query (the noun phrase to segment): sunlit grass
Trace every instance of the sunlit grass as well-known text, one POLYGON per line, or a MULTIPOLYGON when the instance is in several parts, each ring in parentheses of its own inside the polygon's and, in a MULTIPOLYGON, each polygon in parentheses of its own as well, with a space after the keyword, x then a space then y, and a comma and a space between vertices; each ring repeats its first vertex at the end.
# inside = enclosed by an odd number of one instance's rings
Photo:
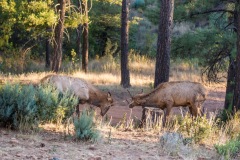
MULTIPOLYGON (((94 84, 99 85, 119 85, 121 78, 119 61, 110 57, 106 57, 101 59, 97 60, 90 61, 89 66, 89 71, 87 74, 81 71, 77 70, 69 72, 61 73, 59 74, 63 74, 82 78, 94 84), (112 63, 108 66, 109 61, 112 63)), ((142 56, 137 55, 135 54, 131 54, 130 59, 129 65, 130 71, 130 81, 132 86, 146 86, 151 87, 154 81, 155 67, 155 60, 142 56)), ((180 62, 171 62, 170 81, 182 81, 186 80, 190 81, 201 82, 200 72, 200 68, 194 66, 189 62, 180 62)), ((31 72, 33 73, 21 74, 16 75, 14 74, 2 74, 0 79, 2 83, 7 81, 16 82, 22 82, 31 83, 29 82, 37 83, 40 79, 49 74, 54 74, 51 72, 31 72)))
MULTIPOLYGON (((192 141, 196 135, 195 132, 200 128, 196 125, 191 127, 191 133, 187 134, 188 132, 187 128, 183 128, 184 124, 192 124, 192 119, 189 117, 179 117, 175 119, 175 123, 170 124, 163 129, 161 118, 154 122, 150 117, 146 127, 144 128, 136 128, 136 120, 134 117, 128 116, 120 128, 109 125, 110 123, 101 120, 97 123, 99 128, 104 134, 104 136, 108 143, 111 143, 111 139, 128 139, 136 138, 135 135, 139 135, 143 137, 156 136, 160 136, 164 133, 169 131, 174 132, 179 132, 192 141), (117 137, 121 131, 124 136, 125 132, 132 136, 117 137)), ((115 90, 115 92, 121 93, 124 91, 120 84, 121 77, 119 61, 110 57, 110 61, 107 65, 108 60, 107 58, 95 60, 89 62, 89 72, 85 73, 79 70, 75 70, 70 72, 60 73, 61 74, 82 78, 102 89, 108 89, 115 90)), ((130 77, 132 88, 128 89, 131 91, 138 92, 139 88, 143 88, 148 91, 153 88, 155 68, 155 60, 135 55, 131 55, 129 64, 130 72, 130 77)), ((197 142, 209 147, 213 150, 213 144, 224 144, 233 137, 235 137, 235 133, 239 132, 239 119, 234 119, 224 126, 217 127, 214 119, 216 115, 211 115, 206 119, 199 120, 199 124, 207 126, 206 132, 204 132, 204 136, 207 135, 207 139, 206 137, 197 142), (232 131, 230 136, 230 131, 232 131)), ((217 84, 211 84, 202 82, 201 73, 201 68, 194 63, 181 61, 171 61, 170 81, 191 81, 204 83, 209 89, 216 89, 219 87, 225 87, 225 83, 217 84)), ((32 83, 36 84, 39 83, 40 79, 47 75, 54 74, 51 72, 35 72, 31 73, 15 75, 11 74, 1 74, 0 82, 3 83, 9 82, 32 83)), ((50 126, 40 126, 45 129, 57 132, 63 132, 73 134, 73 125, 57 127, 51 124, 50 126)), ((194 154, 199 155, 196 149, 189 149, 195 152, 194 154)), ((179 154, 183 154, 180 151, 179 154)), ((200 134, 202 133, 196 132, 200 134)))

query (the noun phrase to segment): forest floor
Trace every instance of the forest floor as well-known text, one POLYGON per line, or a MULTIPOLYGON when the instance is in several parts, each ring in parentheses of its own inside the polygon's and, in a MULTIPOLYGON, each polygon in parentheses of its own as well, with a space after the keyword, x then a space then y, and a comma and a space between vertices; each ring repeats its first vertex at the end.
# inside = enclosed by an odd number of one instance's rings
MULTIPOLYGON (((0 128, 0 160, 25 160, 29 159, 34 160, 40 159, 41 160, 117 160, 166 160, 180 160, 184 159, 195 160, 202 160, 209 159, 214 160, 220 159, 214 148, 206 145, 201 145, 191 146, 191 148, 183 148, 179 149, 175 148, 165 148, 160 145, 159 141, 160 133, 152 131, 148 132, 140 130, 127 130, 129 131, 120 130, 110 126, 101 127, 101 135, 103 136, 100 141, 96 143, 84 142, 75 142, 72 137, 66 136, 58 129, 53 125, 49 124, 41 127, 40 131, 31 133, 26 133, 0 128), (176 152, 171 152, 168 150, 176 150, 176 152)), ((111 123, 115 126, 122 118, 126 112, 128 119, 130 115, 130 110, 127 105, 126 101, 122 101, 130 97, 127 91, 116 92, 116 90, 112 90, 111 92, 118 104, 110 109, 107 113, 109 117, 112 117, 111 123)), ((225 94, 225 87, 208 88, 209 92, 208 98, 204 104, 205 109, 207 113, 215 112, 223 107, 225 94)), ((142 107, 135 107, 132 111, 131 116, 141 118, 142 107)), ((179 113, 179 109, 176 109, 172 114, 179 113)), ((235 158, 240 160, 240 154, 235 158)))

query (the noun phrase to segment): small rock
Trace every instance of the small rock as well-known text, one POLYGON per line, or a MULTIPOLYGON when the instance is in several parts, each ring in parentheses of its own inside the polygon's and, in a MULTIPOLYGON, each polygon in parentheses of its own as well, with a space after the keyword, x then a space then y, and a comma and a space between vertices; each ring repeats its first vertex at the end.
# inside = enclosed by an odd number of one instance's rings
POLYGON ((93 145, 88 148, 90 150, 97 150, 97 148, 93 145))
POLYGON ((22 155, 18 153, 17 155, 16 153, 16 157, 21 157, 22 155))
POLYGON ((33 160, 37 160, 38 158, 34 155, 27 155, 26 158, 33 160))
POLYGON ((8 154, 4 153, 2 153, 2 156, 8 156, 8 154))
POLYGON ((100 157, 92 157, 88 158, 88 160, 102 160, 102 158, 100 157))
POLYGON ((53 157, 53 158, 49 160, 61 160, 59 158, 53 157))
POLYGON ((42 143, 41 142, 40 147, 45 147, 45 145, 46 144, 42 143))
POLYGON ((19 141, 15 138, 11 138, 10 143, 13 144, 19 144, 19 141))
POLYGON ((5 131, 1 131, 1 135, 9 135, 9 133, 5 131))

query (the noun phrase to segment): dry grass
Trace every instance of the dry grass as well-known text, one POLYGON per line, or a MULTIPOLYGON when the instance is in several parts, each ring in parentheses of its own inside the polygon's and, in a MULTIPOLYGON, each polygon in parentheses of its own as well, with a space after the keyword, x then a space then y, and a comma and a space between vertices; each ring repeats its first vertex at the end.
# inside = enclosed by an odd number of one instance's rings
MULTIPOLYGON (((120 66, 116 64, 118 64, 117 60, 112 61, 112 59, 110 56, 110 61, 115 64, 113 65, 118 67, 103 69, 96 72, 95 68, 100 68, 106 64, 106 58, 98 60, 98 64, 93 69, 93 64, 96 60, 90 62, 89 67, 89 73, 85 74, 85 73, 81 71, 77 71, 69 73, 59 73, 62 74, 67 74, 76 77, 80 77, 96 85, 119 85, 121 79, 120 70, 120 66)), ((129 66, 130 68, 130 78, 132 86, 151 87, 153 83, 154 79, 155 65, 155 60, 150 59, 143 56, 136 55, 131 53, 129 66)), ((170 81, 183 81, 187 80, 190 81, 201 82, 200 72, 200 68, 196 67, 195 68, 191 62, 171 62, 170 81)), ((49 74, 54 74, 51 72, 40 72, 36 73, 32 73, 22 74, 17 75, 7 74, 2 74, 0 81, 1 83, 5 83, 6 81, 15 82, 37 83, 40 79, 49 74)))
MULTIPOLYGON (((34 136, 18 136, 19 140, 19 144, 23 145, 25 139, 33 143, 36 148, 42 143, 49 145, 44 149, 49 153, 44 158, 50 158, 57 155, 60 159, 66 159, 70 158, 75 159, 80 156, 84 157, 81 159, 86 159, 98 156, 104 159, 199 159, 220 159, 213 148, 213 144, 217 143, 222 144, 226 142, 230 138, 226 130, 227 126, 209 134, 211 140, 203 141, 201 145, 180 146, 179 150, 172 155, 171 148, 162 149, 159 143, 159 137, 165 132, 170 131, 179 132, 179 124, 171 125, 163 129, 161 121, 153 122, 149 120, 149 125, 142 129, 138 129, 134 128, 134 119, 129 115, 121 128, 111 127, 108 122, 98 121, 98 128, 102 134, 102 139, 99 143, 94 145, 86 143, 82 144, 77 144, 71 140, 63 141, 61 135, 73 134, 73 126, 57 126, 54 124, 47 124, 40 127, 45 131, 36 137, 34 136), (46 133, 50 133, 47 138, 44 136, 46 133)), ((150 59, 132 56, 130 65, 131 85, 133 86, 129 91, 135 91, 142 87, 149 91, 153 86, 155 61, 150 59)), ((80 71, 73 72, 67 75, 75 77, 80 77, 103 89, 110 89, 123 94, 124 89, 120 86, 120 68, 116 67, 114 72, 111 68, 100 72, 96 72, 90 68, 90 72, 86 74, 80 71)), ((172 62, 172 65, 170 75, 170 81, 181 81, 186 80, 190 81, 201 82, 200 73, 200 68, 186 62, 179 63, 172 62)), ((16 75, 6 75, 2 74, 0 81, 2 83, 10 82, 31 83, 37 84, 40 79, 49 74, 54 74, 50 72, 41 72, 37 73, 32 73, 16 75)), ((1 141, 6 143, 5 149, 0 150, 0 154, 10 156, 8 153, 11 149, 12 153, 18 154, 18 152, 24 153, 23 155, 19 155, 21 158, 26 155, 29 145, 25 145, 26 148, 19 148, 17 144, 13 150, 5 139, 1 139, 1 141)), ((225 83, 220 84, 206 84, 209 89, 214 88, 223 87, 225 83)), ((36 154, 37 157, 42 155, 37 153, 33 149, 29 150, 30 154, 36 154)), ((213 123, 210 125, 215 126, 215 125, 210 118, 208 123, 213 123)), ((236 125, 228 127, 236 129, 237 123, 233 123, 236 125)), ((97 65, 102 65, 103 62, 99 61, 97 65)), ((60 73, 64 75, 68 73, 60 73)), ((4 146, 0 144, 0 148, 4 146)))

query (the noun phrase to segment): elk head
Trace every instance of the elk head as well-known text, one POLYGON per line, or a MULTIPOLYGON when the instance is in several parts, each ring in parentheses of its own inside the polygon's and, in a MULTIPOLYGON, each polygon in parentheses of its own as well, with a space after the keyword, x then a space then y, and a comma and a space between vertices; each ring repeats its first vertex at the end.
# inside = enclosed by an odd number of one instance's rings
POLYGON ((104 116, 110 108, 112 105, 113 107, 113 97, 112 99, 111 94, 112 93, 108 92, 106 98, 107 99, 104 99, 100 105, 101 113, 100 111, 101 116, 104 116))
POLYGON ((128 91, 130 90, 127 90, 130 95, 132 100, 129 105, 129 108, 132 108, 136 106, 143 106, 146 101, 145 99, 140 96, 143 94, 143 89, 142 92, 134 96, 132 96, 130 92, 128 91))

